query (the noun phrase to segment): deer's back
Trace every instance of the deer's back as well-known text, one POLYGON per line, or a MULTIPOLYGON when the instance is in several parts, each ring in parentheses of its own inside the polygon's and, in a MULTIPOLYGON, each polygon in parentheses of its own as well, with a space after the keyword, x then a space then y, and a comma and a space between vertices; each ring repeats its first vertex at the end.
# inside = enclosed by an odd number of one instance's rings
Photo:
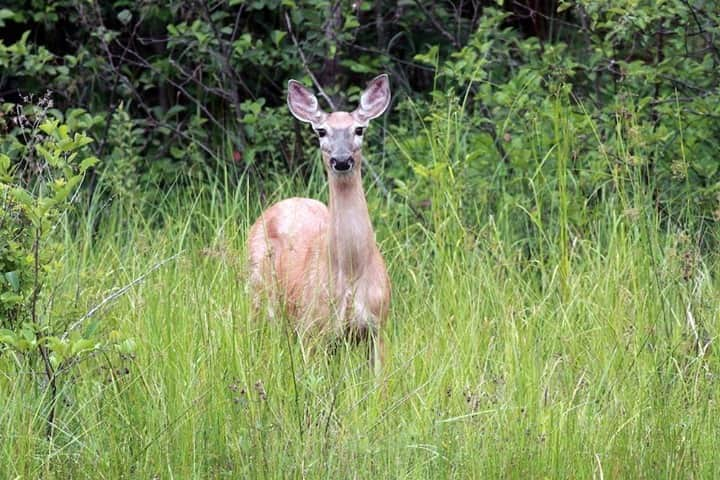
POLYGON ((321 256, 327 253, 326 238, 329 221, 329 213, 327 207, 321 202, 312 199, 295 197, 280 201, 263 212, 250 229, 248 240, 248 252, 251 284, 256 294, 263 291, 274 296, 279 293, 286 308, 291 316, 299 317, 307 311, 310 305, 325 305, 323 298, 327 296, 326 273, 326 264, 321 256))

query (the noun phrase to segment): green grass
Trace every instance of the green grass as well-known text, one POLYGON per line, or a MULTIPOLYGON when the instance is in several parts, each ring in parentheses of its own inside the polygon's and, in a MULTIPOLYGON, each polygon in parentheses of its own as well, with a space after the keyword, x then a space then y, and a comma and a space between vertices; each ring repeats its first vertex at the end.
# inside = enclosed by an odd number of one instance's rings
MULTIPOLYGON (((568 219, 567 178, 551 188, 560 195, 556 206, 543 212, 539 201, 532 212, 510 202, 491 212, 481 205, 472 208, 474 229, 463 224, 459 199, 450 185, 439 182, 427 223, 418 222, 398 199, 383 199, 374 188, 368 193, 378 236, 393 282, 393 301, 387 330, 388 360, 381 380, 372 375, 363 349, 345 345, 332 354, 317 353, 304 363, 297 340, 284 324, 251 317, 243 266, 245 231, 262 206, 245 188, 195 187, 173 193, 154 206, 152 216, 118 203, 101 212, 101 230, 95 238, 83 230, 66 232, 63 291, 79 292, 83 311, 165 259, 177 255, 101 313, 101 324, 136 342, 135 356, 96 355, 63 376, 55 436, 45 438, 47 398, 42 378, 35 378, 8 354, 0 358, 0 478, 650 478, 712 478, 720 469, 720 418, 717 414, 720 359, 715 348, 720 322, 720 291, 713 263, 701 257, 690 262, 688 240, 669 222, 661 222, 640 195, 633 210, 609 200, 581 235, 573 230, 568 219), (534 215, 531 228, 518 235, 518 219, 534 215)), ((304 192, 286 183, 273 193, 273 199, 304 192)), ((322 177, 315 176, 307 194, 322 196, 322 177)))

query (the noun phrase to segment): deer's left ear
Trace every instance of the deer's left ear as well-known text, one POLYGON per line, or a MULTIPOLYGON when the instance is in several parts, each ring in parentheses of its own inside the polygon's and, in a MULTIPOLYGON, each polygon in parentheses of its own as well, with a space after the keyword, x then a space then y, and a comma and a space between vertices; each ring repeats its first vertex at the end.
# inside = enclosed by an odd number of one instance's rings
POLYGON ((288 89, 287 104, 292 114, 301 121, 316 124, 322 122, 325 118, 328 115, 320 109, 317 99, 311 92, 300 83, 291 79, 288 83, 288 89))
POLYGON ((361 121, 366 122, 375 118, 383 114, 389 105, 391 97, 389 83, 389 79, 387 74, 381 74, 370 81, 367 87, 360 96, 360 104, 353 114, 361 121))

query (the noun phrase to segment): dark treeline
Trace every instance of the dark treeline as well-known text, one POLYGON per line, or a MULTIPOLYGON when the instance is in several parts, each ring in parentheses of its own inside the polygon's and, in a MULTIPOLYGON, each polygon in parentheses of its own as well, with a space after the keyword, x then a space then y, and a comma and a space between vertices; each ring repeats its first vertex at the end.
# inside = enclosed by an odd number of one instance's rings
MULTIPOLYGON (((570 120, 581 143, 571 162, 581 202, 597 197, 598 186, 623 165, 622 153, 627 151, 662 211, 684 214, 690 209, 704 221, 720 218, 720 174, 717 157, 720 134, 718 91, 720 77, 719 14, 716 2, 700 0, 673 0, 656 9, 655 2, 521 1, 459 0, 455 2, 385 1, 296 1, 291 0, 128 2, 6 0, 0 14, 0 96, 5 101, 0 122, 4 151, 18 151, 19 133, 11 120, 12 106, 51 92, 55 112, 94 138, 93 153, 101 160, 87 184, 92 191, 99 184, 115 195, 131 196, 176 179, 178 173, 230 170, 236 178, 247 173, 260 185, 268 171, 304 173, 313 156, 311 138, 285 111, 284 90, 289 77, 305 81, 340 109, 356 101, 357 86, 381 71, 390 72, 395 96, 388 131, 402 140, 417 136, 416 121, 453 96, 460 99, 477 136, 470 141, 478 171, 501 162, 507 181, 522 180, 536 168, 529 159, 546 155, 531 144, 532 132, 548 128, 543 120, 552 99, 559 99, 579 116, 570 120), (255 169, 259 161, 274 168, 255 169)), ((390 162, 388 176, 405 181, 411 170, 390 162)))

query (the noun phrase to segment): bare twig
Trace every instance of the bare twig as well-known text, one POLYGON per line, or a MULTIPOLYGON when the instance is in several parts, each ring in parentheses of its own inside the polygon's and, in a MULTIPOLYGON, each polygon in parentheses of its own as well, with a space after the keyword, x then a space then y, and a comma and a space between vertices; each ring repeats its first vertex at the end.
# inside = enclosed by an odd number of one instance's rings
POLYGON ((329 79, 335 79, 337 75, 338 63, 337 50, 338 36, 338 32, 342 27, 342 21, 341 2, 338 0, 333 0, 328 7, 327 15, 323 24, 323 29, 325 40, 325 51, 323 65, 319 75, 321 80, 325 82, 329 79))
POLYGON ((325 92, 321 86, 317 79, 310 69, 306 58, 293 32, 289 15, 285 11, 285 18, 287 26, 288 31, 300 57, 307 74, 309 75, 315 86, 326 101, 332 110, 336 109, 334 103, 331 99, 325 92))
POLYGON ((115 300, 123 295, 133 287, 143 281, 152 273, 164 265, 179 257, 184 252, 179 252, 171 256, 152 266, 149 270, 126 285, 111 294, 91 309, 71 325, 62 336, 63 340, 67 339, 68 335, 86 320, 91 317, 109 303, 115 300))
POLYGON ((435 28, 439 32, 450 41, 455 48, 459 49, 461 46, 458 40, 448 31, 443 26, 433 13, 426 8, 422 1, 415 0, 415 3, 435 28))
POLYGON ((147 69, 151 70, 182 93, 186 98, 192 102, 207 116, 208 120, 218 127, 223 132, 227 135, 232 134, 225 127, 209 110, 204 104, 205 103, 194 96, 180 84, 162 72, 145 59, 137 52, 131 50, 128 52, 135 57, 137 63, 147 69))
MULTIPOLYGON (((52 438, 54 431, 57 392, 57 385, 55 372, 49 357, 47 346, 42 341, 37 342, 39 352, 42 358, 50 392, 50 405, 47 419, 46 438, 52 438)), ((41 227, 37 225, 33 245, 34 271, 34 285, 31 303, 31 317, 34 325, 38 326, 37 315, 37 311, 38 295, 42 285, 39 280, 39 255, 41 231, 41 227)), ((35 336, 39 340, 41 335, 39 330, 35 336)))
MULTIPOLYGON (((222 66, 221 75, 224 79, 232 81, 237 84, 241 84, 247 89, 244 83, 235 69, 231 67, 230 61, 232 53, 231 43, 233 39, 229 41, 224 41, 221 33, 213 19, 211 10, 207 3, 204 3, 204 9, 207 22, 210 24, 216 39, 222 51, 222 55, 217 55, 220 57, 222 66)), ((228 92, 234 108, 236 117, 240 118, 241 114, 240 101, 238 93, 236 88, 229 88, 228 92)), ((237 30, 242 12, 245 6, 241 4, 236 15, 233 33, 233 37, 237 30)), ((244 148, 246 141, 242 133, 242 129, 238 129, 241 139, 241 148, 244 148)))
MULTIPOLYGON (((103 153, 108 143, 108 138, 109 132, 117 106, 115 103, 116 90, 121 77, 119 65, 123 64, 126 58, 127 53, 145 17, 141 16, 139 20, 135 23, 128 41, 124 47, 117 66, 115 63, 109 47, 103 36, 99 36, 103 51, 107 54, 107 59, 114 76, 112 85, 109 90, 110 94, 108 104, 110 108, 106 118, 102 135, 100 141, 95 149, 95 153, 97 157, 102 158, 103 153)), ((96 169, 92 167, 89 172, 88 201, 88 205, 92 204, 97 184, 98 176, 96 169)), ((104 27, 102 16, 98 5, 94 5, 99 24, 104 27)), ((89 24, 85 27, 91 27, 89 24)))
POLYGON ((699 30, 699 34, 703 35, 709 48, 712 50, 718 60, 720 60, 720 51, 700 21, 697 15, 696 9, 686 0, 682 0, 682 2, 690 12, 699 30))
POLYGON ((379 55, 385 55, 394 63, 408 66, 418 70, 422 70, 428 72, 435 72, 434 68, 427 65, 409 60, 390 54, 390 51, 393 45, 395 38, 402 36, 402 32, 397 32, 388 42, 387 46, 384 50, 376 48, 368 47, 359 44, 355 44, 339 39, 339 43, 349 49, 355 49, 355 50, 367 52, 379 55))

